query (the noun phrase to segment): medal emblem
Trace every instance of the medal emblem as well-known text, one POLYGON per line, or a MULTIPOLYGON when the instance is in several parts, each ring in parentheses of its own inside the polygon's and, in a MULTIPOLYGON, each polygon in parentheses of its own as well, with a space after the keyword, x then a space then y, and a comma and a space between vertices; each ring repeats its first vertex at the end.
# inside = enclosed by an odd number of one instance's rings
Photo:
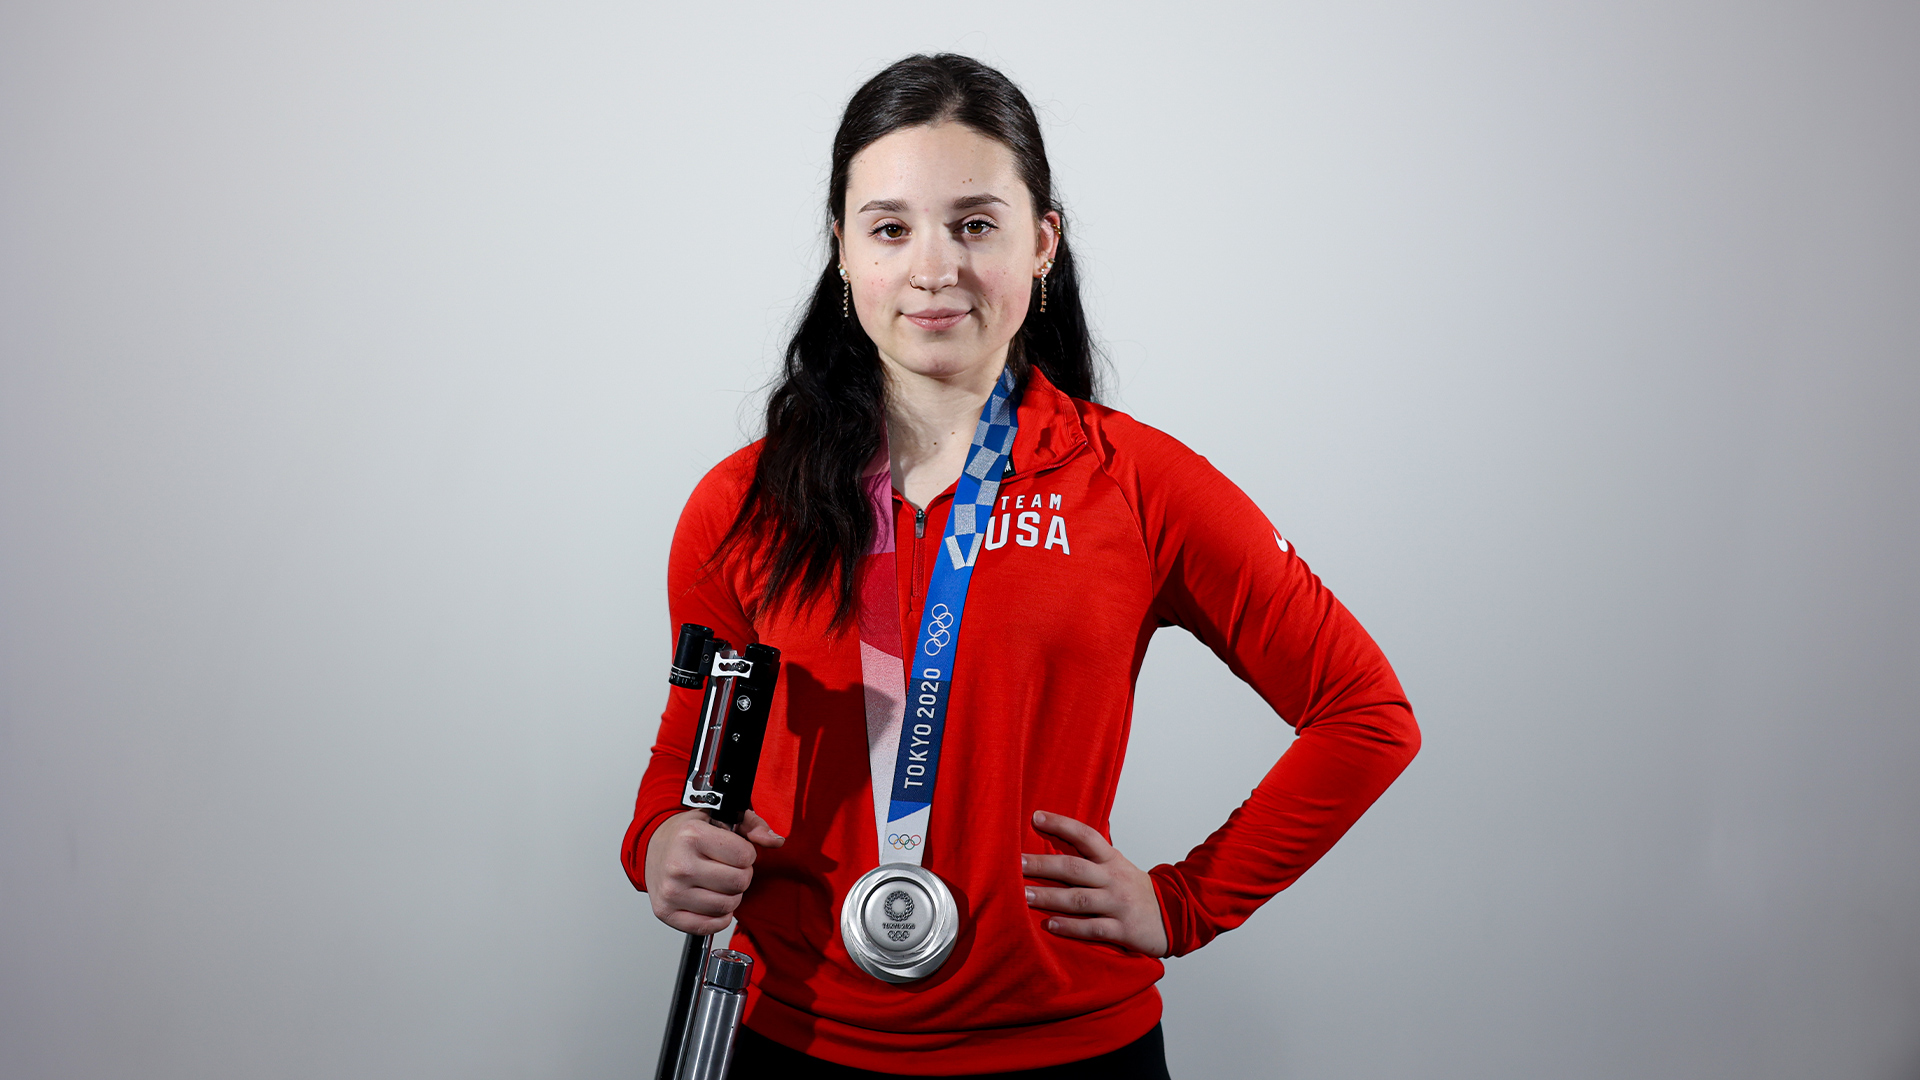
POLYGON ((958 936, 957 904, 942 879, 917 863, 887 863, 864 875, 850 891, 843 904, 840 922, 842 939, 855 963, 874 977, 893 983, 917 981, 939 969, 951 953, 958 936))

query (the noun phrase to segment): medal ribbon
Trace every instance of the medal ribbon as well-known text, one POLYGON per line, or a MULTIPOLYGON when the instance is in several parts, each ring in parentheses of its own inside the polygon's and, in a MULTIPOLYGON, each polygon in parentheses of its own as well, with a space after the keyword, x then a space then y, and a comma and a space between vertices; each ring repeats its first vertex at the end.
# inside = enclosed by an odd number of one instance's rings
POLYGON ((862 671, 867 705, 869 745, 881 863, 922 863, 944 732, 955 653, 974 566, 983 544, 1018 425, 1012 404, 1015 379, 1004 370, 981 414, 949 512, 940 556, 936 559, 924 605, 919 635, 910 656, 895 657, 900 642, 890 475, 884 470, 867 478, 878 524, 875 547, 862 575, 860 612, 862 671))

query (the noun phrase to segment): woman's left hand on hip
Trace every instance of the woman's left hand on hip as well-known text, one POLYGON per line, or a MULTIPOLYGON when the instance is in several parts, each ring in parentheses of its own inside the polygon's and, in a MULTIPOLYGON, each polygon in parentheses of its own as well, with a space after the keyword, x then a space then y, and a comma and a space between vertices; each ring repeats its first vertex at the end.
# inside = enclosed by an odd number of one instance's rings
POLYGON ((1149 875, 1127 859, 1091 827, 1064 815, 1036 812, 1032 818, 1037 831, 1061 840, 1080 852, 1080 856, 1052 854, 1022 854, 1021 863, 1024 876, 1060 882, 1065 888, 1027 886, 1026 897, 1029 907, 1059 913, 1046 919, 1046 930, 1059 936, 1117 944, 1149 956, 1162 957, 1168 953, 1168 940, 1157 895, 1149 875))

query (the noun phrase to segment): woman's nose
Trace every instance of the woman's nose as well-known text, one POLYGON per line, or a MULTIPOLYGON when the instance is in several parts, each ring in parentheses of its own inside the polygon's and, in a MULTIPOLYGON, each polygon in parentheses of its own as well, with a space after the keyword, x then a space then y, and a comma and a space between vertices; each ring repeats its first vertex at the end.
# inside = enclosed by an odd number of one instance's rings
POLYGON ((930 292, 953 286, 958 283, 959 255, 944 238, 921 241, 917 246, 909 280, 910 286, 930 292))

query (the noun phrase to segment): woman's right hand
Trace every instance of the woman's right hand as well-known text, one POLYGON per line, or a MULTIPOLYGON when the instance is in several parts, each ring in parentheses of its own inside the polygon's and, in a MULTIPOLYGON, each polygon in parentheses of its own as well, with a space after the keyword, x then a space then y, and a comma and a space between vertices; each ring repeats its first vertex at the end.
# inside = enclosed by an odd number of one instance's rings
POLYGON ((748 810, 738 832, 714 822, 704 810, 690 810, 666 819, 655 831, 648 844, 644 875, 654 915, 669 926, 686 933, 708 935, 725 930, 751 880, 756 847, 778 847, 786 843, 758 815, 748 810))

